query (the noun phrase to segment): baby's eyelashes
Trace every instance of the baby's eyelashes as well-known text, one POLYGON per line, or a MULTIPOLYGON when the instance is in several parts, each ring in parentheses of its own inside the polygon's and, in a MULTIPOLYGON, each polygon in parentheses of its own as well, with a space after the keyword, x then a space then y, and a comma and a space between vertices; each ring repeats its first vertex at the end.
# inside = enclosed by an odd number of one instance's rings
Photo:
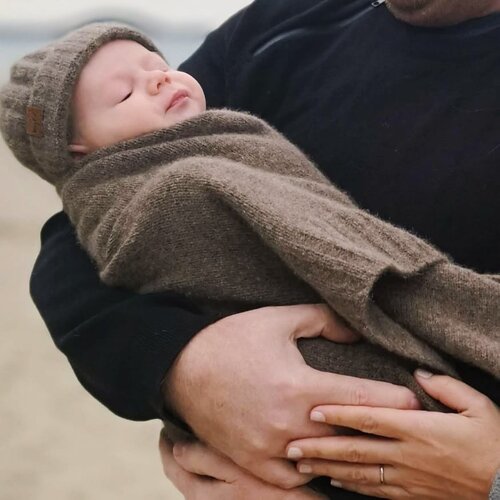
POLYGON ((132 94, 132 92, 129 92, 120 102, 120 103, 123 102, 129 98, 132 94))

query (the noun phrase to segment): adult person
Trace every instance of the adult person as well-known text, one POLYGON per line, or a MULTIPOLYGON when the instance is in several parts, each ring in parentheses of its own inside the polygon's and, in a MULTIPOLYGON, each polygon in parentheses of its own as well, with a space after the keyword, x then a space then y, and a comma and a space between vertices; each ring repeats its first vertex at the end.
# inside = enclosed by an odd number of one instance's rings
MULTIPOLYGON (((245 109, 266 119, 306 152, 334 183, 347 191, 362 207, 431 241, 459 262, 480 272, 499 273, 500 228, 494 222, 499 206, 498 94, 495 89, 500 77, 499 56, 495 48, 500 40, 499 0, 396 0, 388 2, 361 0, 257 0, 224 23, 181 68, 197 78, 206 91, 208 106, 245 109)), ((42 230, 43 247, 32 276, 31 291, 55 341, 68 357, 82 384, 116 413, 129 418, 142 419, 165 415, 164 404, 194 428, 198 435, 260 478, 288 488, 304 482, 285 460, 285 445, 292 439, 328 432, 307 420, 307 413, 315 404, 328 403, 407 407, 415 404, 407 390, 331 375, 327 379, 305 368, 292 341, 306 332, 320 332, 327 319, 313 306, 260 309, 226 318, 214 324, 199 305, 169 294, 137 296, 122 290, 110 290, 100 284, 92 265, 76 244, 72 229, 63 213, 55 215, 42 230), (271 348, 260 340, 270 329, 281 333, 271 348), (159 387, 167 372, 164 400, 159 387)), ((457 367, 467 381, 490 397, 499 396, 495 382, 467 366, 457 367)))

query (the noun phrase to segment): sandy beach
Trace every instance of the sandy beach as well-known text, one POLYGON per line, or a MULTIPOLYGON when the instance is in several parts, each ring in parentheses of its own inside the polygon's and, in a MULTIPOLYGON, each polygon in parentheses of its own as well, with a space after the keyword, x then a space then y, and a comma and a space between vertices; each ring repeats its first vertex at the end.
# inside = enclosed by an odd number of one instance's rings
POLYGON ((79 384, 63 354, 56 350, 45 327, 28 294, 28 282, 31 269, 39 248, 39 233, 43 222, 60 208, 60 203, 52 187, 18 164, 0 138, 0 266, 0 500, 177 500, 182 498, 163 476, 157 450, 157 442, 160 425, 159 421, 143 423, 128 422, 115 416, 91 397, 79 384))

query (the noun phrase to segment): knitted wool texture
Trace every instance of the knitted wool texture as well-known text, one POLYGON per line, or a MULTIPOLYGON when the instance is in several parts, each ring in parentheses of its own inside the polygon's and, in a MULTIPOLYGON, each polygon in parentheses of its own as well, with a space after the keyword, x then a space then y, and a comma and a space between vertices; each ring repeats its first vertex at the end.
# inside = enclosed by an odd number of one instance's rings
POLYGON ((500 472, 498 472, 494 480, 489 496, 489 500, 500 500, 500 472))
POLYGON ((163 130, 95 151, 80 161, 56 182, 66 211, 75 226, 80 241, 96 262, 102 279, 108 284, 144 292, 171 290, 184 294, 223 315, 261 306, 326 302, 367 341, 352 345, 339 345, 318 338, 300 342, 299 348, 308 363, 318 369, 403 384, 417 392, 428 409, 437 406, 415 383, 411 373, 417 365, 454 375, 443 353, 476 366, 499 379, 500 373, 500 284, 497 277, 479 275, 457 266, 426 242, 363 211, 327 180, 309 160, 283 136, 255 116, 224 110, 213 110, 163 130))

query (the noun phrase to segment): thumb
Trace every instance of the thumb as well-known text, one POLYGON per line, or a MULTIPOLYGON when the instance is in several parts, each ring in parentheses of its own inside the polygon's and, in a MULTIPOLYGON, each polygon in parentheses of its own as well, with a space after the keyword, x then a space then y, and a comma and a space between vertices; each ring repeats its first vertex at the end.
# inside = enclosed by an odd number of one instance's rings
POLYGON ((170 480, 179 491, 186 492, 189 487, 196 478, 197 477, 184 470, 176 462, 173 455, 173 445, 163 432, 160 434, 159 445, 160 455, 164 473, 166 477, 170 479, 170 480))
POLYGON ((321 336, 331 341, 339 343, 352 343, 361 340, 361 335, 350 328, 341 317, 336 314, 332 309, 328 308, 329 310, 321 336))
POLYGON ((361 336, 348 327, 342 319, 329 307, 325 304, 313 304, 315 305, 294 306, 300 308, 300 319, 295 330, 294 338, 311 338, 321 336, 336 343, 351 343, 359 340, 361 336))
POLYGON ((416 381, 421 385, 425 392, 448 407, 460 413, 473 409, 484 400, 485 396, 465 383, 451 377, 443 375, 435 375, 425 370, 419 369, 415 372, 416 381))
POLYGON ((201 476, 205 476, 227 482, 235 482, 240 474, 239 469, 230 459, 222 455, 218 452, 206 446, 197 440, 190 442, 177 442, 173 448, 173 454, 176 461, 184 470, 201 476))

